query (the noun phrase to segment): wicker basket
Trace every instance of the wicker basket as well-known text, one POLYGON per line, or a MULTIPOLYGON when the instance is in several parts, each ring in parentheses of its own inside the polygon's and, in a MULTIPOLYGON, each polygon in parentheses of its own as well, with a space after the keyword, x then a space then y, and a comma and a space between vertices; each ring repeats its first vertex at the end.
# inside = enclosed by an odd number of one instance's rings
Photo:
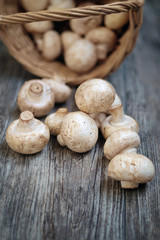
MULTIPOLYGON (((102 5, 97 5, 80 8, 58 10, 54 11, 47 11, 23 13, 18 13, 19 9, 18 0, 0 0, 0 36, 12 56, 18 61, 29 71, 37 76, 51 78, 55 76, 59 76, 63 78, 65 82, 74 85, 79 84, 90 78, 103 77, 108 76, 112 72, 116 70, 123 60, 132 50, 135 44, 142 21, 142 7, 144 3, 144 0, 137 0, 121 1, 114 3, 102 5), (98 65, 88 73, 80 75, 73 72, 62 63, 57 61, 53 62, 48 62, 43 59, 36 48, 32 40, 25 31, 22 25, 17 23, 23 23, 44 20, 62 21, 74 18, 84 17, 94 15, 104 15, 123 11, 129 11, 129 25, 119 40, 116 48, 103 63, 98 65)), ((102 4, 106 1, 94 1, 102 4)))

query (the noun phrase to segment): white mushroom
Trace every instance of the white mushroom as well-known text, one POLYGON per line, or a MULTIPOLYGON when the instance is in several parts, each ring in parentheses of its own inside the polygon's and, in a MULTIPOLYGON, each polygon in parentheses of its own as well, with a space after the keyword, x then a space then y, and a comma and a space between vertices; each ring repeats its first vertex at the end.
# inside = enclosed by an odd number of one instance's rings
POLYGON ((43 37, 42 50, 42 55, 46 60, 51 61, 55 60, 61 53, 62 48, 61 43, 61 41, 59 33, 53 30, 49 30, 51 31, 47 31, 44 35, 43 37))
POLYGON ((98 128, 95 122, 90 116, 85 113, 78 111, 80 112, 73 112, 68 114, 64 117, 62 122, 61 124, 60 133, 57 137, 57 139, 60 145, 65 146, 66 146, 71 150, 75 152, 81 153, 86 152, 92 149, 96 143, 98 138, 98 128))
POLYGON ((80 73, 84 73, 90 70, 95 66, 97 61, 97 57, 96 48, 94 44, 89 41, 85 39, 81 39, 73 42, 72 46, 69 47, 65 52, 64 59, 65 57, 65 62, 68 67, 75 72, 80 73))
POLYGON ((34 116, 38 117, 46 115, 51 111, 54 106, 55 102, 55 98, 54 93, 51 88, 48 84, 40 80, 32 80, 25 82, 25 83, 21 88, 18 95, 17 102, 19 108, 21 112, 26 111, 26 110, 31 111, 34 115, 34 116))
POLYGON ((47 31, 51 30, 53 27, 54 26, 52 22, 48 21, 39 21, 41 22, 36 22, 28 23, 24 24, 24 26, 27 32, 29 33, 36 34, 36 33, 41 34, 46 32, 47 31))
MULTIPOLYGON (((102 16, 92 16, 88 17, 75 19, 70 20, 70 26, 72 30, 73 31, 80 35, 84 35, 85 34, 92 29, 96 28, 96 27, 101 25, 102 21, 102 16)), ((80 5, 78 6, 81 7, 82 7, 94 5, 93 3, 84 3, 80 5)))
POLYGON ((129 188, 133 189, 138 187, 139 183, 145 183, 149 182, 153 178, 155 174, 155 170, 152 161, 146 157, 142 155, 133 153, 125 153, 117 155, 110 161, 110 162, 108 166, 108 176, 116 180, 121 181, 121 187, 124 188, 129 188))
POLYGON ((128 12, 119 12, 121 13, 110 14, 105 16, 104 22, 105 26, 109 28, 110 29, 114 30, 118 30, 128 23, 129 19, 129 15, 128 12))
POLYGON ((58 103, 62 103, 66 101, 68 99, 72 92, 72 89, 68 86, 65 84, 61 82, 57 82, 53 79, 43 79, 43 81, 47 83, 52 89, 55 95, 55 102, 58 103))
POLYGON ((116 131, 122 129, 131 129, 134 131, 138 132, 139 130, 139 126, 137 122, 131 117, 127 115, 124 114, 123 106, 119 97, 117 94, 114 102, 107 113, 112 114, 106 118, 102 123, 100 128, 103 135, 105 139, 106 139, 116 131))
POLYGON ((47 125, 49 129, 51 134, 57 136, 60 132, 61 122, 62 124, 63 119, 68 113, 68 109, 66 108, 62 108, 58 109, 55 113, 53 113, 48 116, 47 117, 45 120, 45 124, 47 125))
POLYGON ((104 80, 100 79, 91 79, 81 84, 78 88, 75 95, 75 99, 77 107, 82 111, 88 113, 92 114, 93 113, 105 113, 109 110, 111 106, 114 101, 115 97, 115 91, 111 84, 108 82, 104 80))
POLYGON ((107 54, 113 50, 115 48, 117 40, 117 36, 112 30, 108 29, 105 27, 98 27, 96 28, 91 30, 87 33, 86 38, 96 45, 97 49, 98 59, 102 60, 106 58, 107 54))
POLYGON ((43 10, 47 7, 48 3, 48 0, 20 0, 22 5, 26 11, 39 11, 43 10))
POLYGON ((68 49, 75 41, 80 39, 80 36, 78 34, 71 31, 65 31, 61 34, 61 38, 62 44, 64 50, 68 49))
POLYGON ((47 144, 49 142, 50 136, 49 130, 47 126, 40 121, 34 118, 33 114, 28 111, 26 111, 21 113, 20 118, 11 123, 7 130, 6 135, 6 141, 12 150, 13 150, 19 153, 26 154, 33 154, 41 151, 47 144))
POLYGON ((75 2, 72 0, 49 0, 49 4, 50 4, 48 8, 48 10, 55 10, 57 8, 65 9, 66 8, 74 8, 75 6, 75 2))
POLYGON ((116 156, 117 154, 132 151, 132 152, 136 152, 136 148, 140 145, 140 139, 138 135, 135 131, 129 129, 125 129, 121 130, 121 129, 116 131, 109 137, 107 139, 104 146, 104 154, 109 160, 116 156))
POLYGON ((38 50, 41 52, 43 51, 43 34, 38 33, 34 33, 36 34, 33 34, 34 41, 38 50))

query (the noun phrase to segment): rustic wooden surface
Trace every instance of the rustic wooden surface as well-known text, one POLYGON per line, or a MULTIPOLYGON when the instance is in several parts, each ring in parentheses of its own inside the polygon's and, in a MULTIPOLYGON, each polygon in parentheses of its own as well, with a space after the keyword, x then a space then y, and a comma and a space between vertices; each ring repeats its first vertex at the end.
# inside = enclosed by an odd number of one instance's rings
MULTIPOLYGON (((152 240, 160 239, 160 179, 159 175, 160 169, 160 129, 159 125, 160 117, 160 19, 159 13, 160 9, 159 1, 153 0, 146 3, 144 10, 144 23, 136 47, 133 52, 125 61, 118 71, 112 75, 109 79, 122 99, 126 113, 137 119, 140 125, 141 146, 138 151, 152 159, 156 168, 156 176, 149 184, 140 186, 138 190, 121 190, 119 182, 114 181, 107 177, 107 170, 108 162, 103 155, 103 147, 104 141, 101 135, 95 148, 87 154, 77 154, 59 146, 55 137, 51 137, 50 143, 41 153, 30 156, 25 156, 14 153, 5 143, 5 132, 8 125, 19 116, 16 101, 17 93, 24 81, 34 77, 28 73, 7 53, 6 48, 0 43, 0 157, 0 240, 39 240, 43 239, 72 240, 103 240, 107 239, 118 240, 126 239, 130 240, 139 239, 152 240)), ((76 109, 73 94, 66 104, 70 111, 76 109)))

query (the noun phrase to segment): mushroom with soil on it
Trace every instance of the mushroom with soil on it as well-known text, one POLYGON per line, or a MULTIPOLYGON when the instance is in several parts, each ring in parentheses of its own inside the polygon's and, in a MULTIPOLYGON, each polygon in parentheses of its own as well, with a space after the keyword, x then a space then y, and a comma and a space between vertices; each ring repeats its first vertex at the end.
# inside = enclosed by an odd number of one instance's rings
POLYGON ((45 122, 45 123, 48 127, 50 131, 50 134, 57 136, 60 132, 61 123, 62 123, 64 117, 69 113, 67 108, 62 108, 58 109, 55 113, 53 113, 46 117, 45 122))
POLYGON ((47 144, 49 142, 50 136, 49 130, 47 126, 39 120, 35 119, 32 113, 28 111, 26 111, 21 113, 19 119, 11 123, 7 130, 6 135, 6 141, 10 147, 10 148, 16 152, 24 154, 33 154, 41 151, 47 144))
POLYGON ((21 88, 18 94, 17 103, 20 110, 22 112, 27 110, 32 112, 33 113, 35 117, 39 117, 47 115, 47 114, 51 111, 55 104, 55 96, 53 91, 50 86, 46 83, 40 80, 32 80, 25 82, 25 83, 21 88))
POLYGON ((79 111, 75 112, 69 113, 63 118, 60 129, 60 133, 57 137, 58 143, 62 146, 66 146, 71 150, 78 153, 83 153, 88 151, 92 149, 95 145, 97 141, 98 137, 98 128, 95 121, 87 114, 79 111))
POLYGON ((121 186, 122 188, 131 189, 137 188, 139 185, 139 183, 146 183, 150 181, 151 181, 155 174, 155 171, 154 166, 151 160, 144 156, 139 154, 133 153, 123 153, 115 156, 110 162, 108 166, 108 176, 116 180, 121 181, 121 186))

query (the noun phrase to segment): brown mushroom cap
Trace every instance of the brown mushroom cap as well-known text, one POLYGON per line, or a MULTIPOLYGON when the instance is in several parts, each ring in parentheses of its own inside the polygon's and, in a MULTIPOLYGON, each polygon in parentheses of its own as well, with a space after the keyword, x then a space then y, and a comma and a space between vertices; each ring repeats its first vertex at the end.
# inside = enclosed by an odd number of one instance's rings
POLYGON ((41 34, 46 32, 47 31, 51 30, 53 27, 53 23, 49 21, 39 21, 41 22, 36 22, 28 23, 24 24, 24 26, 27 32, 32 33, 37 33, 41 34))
POLYGON ((118 130, 129 129, 130 129, 138 133, 139 130, 139 126, 137 122, 131 117, 127 115, 124 115, 124 120, 122 122, 112 123, 111 120, 112 116, 108 116, 102 123, 100 128, 103 135, 106 140, 109 136, 110 136, 115 132, 118 130))
POLYGON ((46 60, 51 61, 55 60, 61 53, 62 48, 61 43, 61 41, 59 33, 53 30, 49 30, 51 31, 47 31, 44 35, 43 37, 42 54, 43 56, 46 60))
POLYGON ((152 161, 146 157, 142 155, 133 153, 125 153, 123 154, 119 154, 113 158, 110 162, 108 166, 108 176, 112 177, 114 179, 122 182, 122 187, 125 188, 137 188, 139 183, 146 183, 148 182, 154 177, 155 171, 152 161))
POLYGON ((97 54, 95 45, 89 41, 85 39, 80 39, 73 42, 73 43, 65 52, 64 59, 65 57, 65 62, 68 67, 75 72, 80 73, 84 73, 92 69, 95 65, 97 61, 97 54))
POLYGON ((116 30, 117 30, 123 27, 129 20, 129 13, 127 12, 119 12, 121 13, 110 14, 105 16, 104 22, 105 26, 109 28, 109 29, 116 30))
POLYGON ((32 112, 34 115, 34 116, 38 117, 46 115, 51 111, 54 106, 55 102, 55 98, 54 93, 49 85, 44 82, 40 80, 32 80, 25 82, 25 83, 21 88, 18 94, 17 103, 20 110, 22 112, 27 110, 32 112))
POLYGON ((140 144, 140 139, 138 135, 135 131, 128 129, 124 129, 122 130, 118 130, 115 132, 109 137, 107 139, 104 146, 104 156, 105 154, 106 158, 111 159, 117 155, 118 154, 129 148, 137 148, 140 144))
POLYGON ((60 131, 60 135, 58 135, 57 139, 61 145, 66 146, 70 149, 75 152, 81 153, 86 152, 92 149, 96 143, 98 138, 98 128, 95 122, 90 116, 85 113, 78 111, 80 112, 73 112, 66 115, 63 120, 61 126, 60 131))
POLYGON ((27 11, 39 11, 43 10, 47 7, 48 3, 48 0, 20 0, 22 5, 25 9, 27 11))
POLYGON ((56 113, 51 114, 48 116, 47 117, 45 120, 45 124, 47 125, 49 129, 51 134, 56 136, 57 135, 60 133, 60 129, 63 118, 68 114, 68 109, 66 108, 61 108, 59 109, 55 112, 56 113))
MULTIPOLYGON (((102 21, 102 16, 92 16, 88 17, 75 19, 70 20, 70 26, 73 32, 75 32, 80 35, 84 35, 85 34, 92 29, 93 29, 101 25, 102 21)), ((94 3, 83 3, 78 6, 80 7, 84 7, 94 5, 94 3)))
POLYGON ((34 118, 33 114, 28 111, 26 111, 21 113, 20 118, 11 123, 7 130, 6 135, 6 140, 11 149, 19 153, 26 154, 33 154, 38 152, 42 150, 46 145, 49 141, 50 135, 48 127, 40 121, 34 118))
POLYGON ((114 100, 115 96, 115 91, 112 85, 108 82, 104 80, 100 79, 91 79, 81 84, 78 88, 75 95, 75 99, 77 107, 82 111, 88 113, 96 113, 101 112, 106 113, 112 104, 114 100))
POLYGON ((50 85, 50 86, 54 92, 55 96, 55 102, 58 103, 62 103, 66 101, 68 99, 72 92, 72 89, 70 87, 63 83, 54 81, 53 79, 43 79, 43 81, 50 85))

